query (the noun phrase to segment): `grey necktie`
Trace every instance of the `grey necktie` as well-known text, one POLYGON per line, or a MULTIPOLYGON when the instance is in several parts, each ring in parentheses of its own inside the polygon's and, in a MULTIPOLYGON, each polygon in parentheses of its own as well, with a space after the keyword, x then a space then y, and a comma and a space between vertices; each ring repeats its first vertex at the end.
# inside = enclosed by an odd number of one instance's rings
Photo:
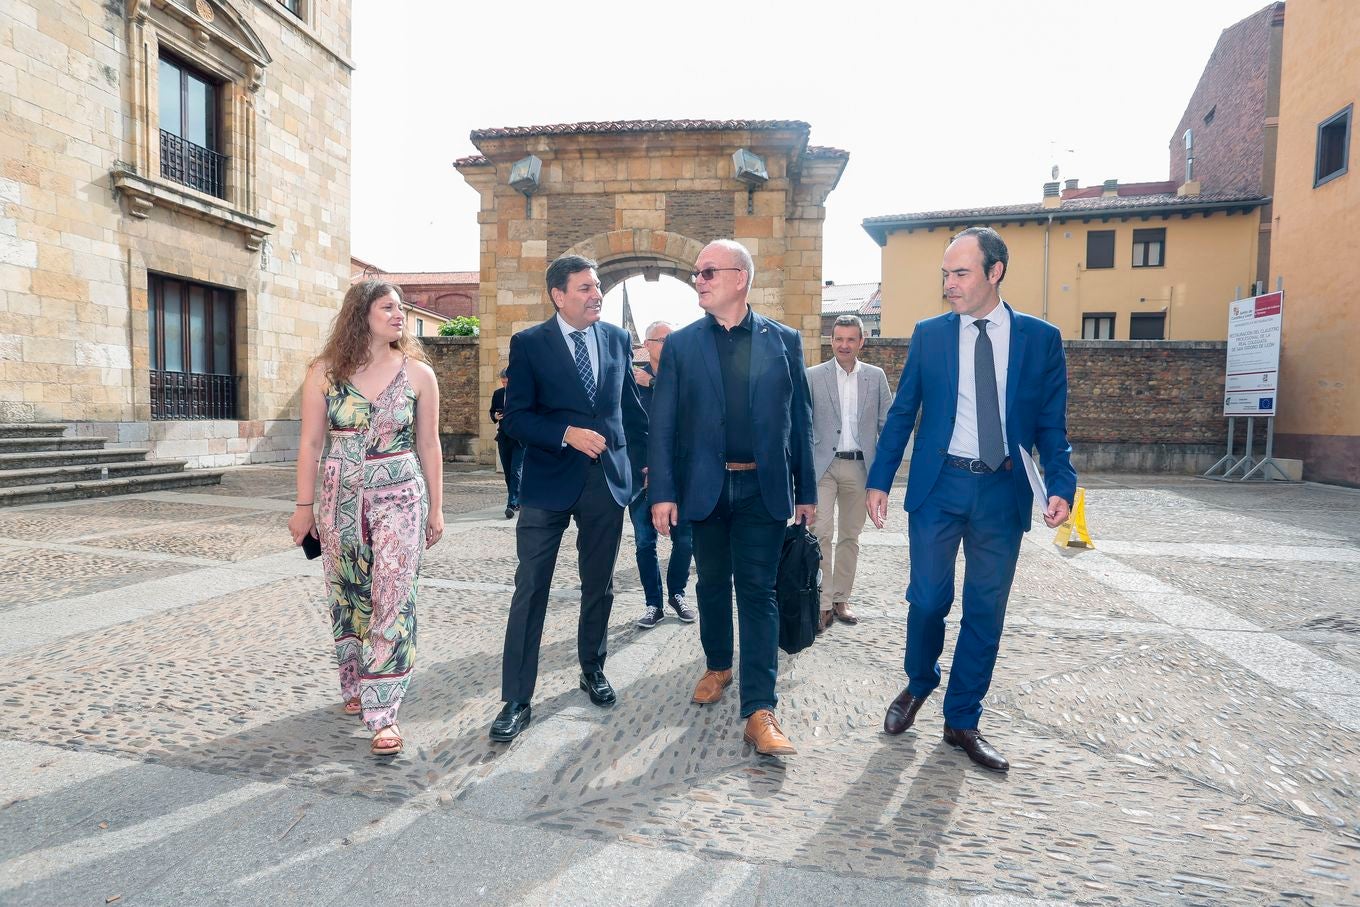
POLYGON ((575 352, 574 356, 576 368, 582 381, 590 403, 594 407, 596 395, 596 384, 593 370, 585 343, 585 334, 581 331, 573 331, 569 333, 574 343, 575 352))
POLYGON ((993 349, 986 330, 988 323, 985 319, 974 321, 979 333, 975 346, 974 362, 977 427, 979 446, 979 456, 993 472, 1000 468, 1005 458, 993 349))

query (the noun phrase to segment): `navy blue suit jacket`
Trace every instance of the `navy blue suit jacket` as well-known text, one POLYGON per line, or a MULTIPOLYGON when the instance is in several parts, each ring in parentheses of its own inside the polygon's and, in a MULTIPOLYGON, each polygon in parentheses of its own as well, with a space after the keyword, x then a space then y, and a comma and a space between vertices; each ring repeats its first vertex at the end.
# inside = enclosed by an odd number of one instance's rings
MULTIPOLYGON (((678 504, 680 521, 705 519, 713 512, 724 484, 725 396, 712 319, 705 317, 667 336, 651 401, 648 457, 650 502, 678 504)), ((812 453, 811 408, 800 333, 752 311, 750 398, 755 458, 762 502, 772 518, 788 520, 794 513, 794 504, 816 504, 816 482, 812 453)))
POLYGON ((592 429, 603 436, 608 447, 600 457, 611 494, 621 507, 632 499, 638 480, 633 463, 642 463, 646 448, 647 417, 642 408, 633 376, 630 335, 622 328, 598 321, 595 326, 599 342, 599 375, 595 405, 591 405, 555 316, 546 322, 516 333, 510 340, 507 389, 502 430, 526 446, 519 498, 523 506, 560 511, 572 509, 580 495, 591 467, 589 457, 562 442, 568 426, 592 429))
MULTIPOLYGON (((866 487, 887 492, 900 465, 919 410, 921 417, 910 464, 904 508, 912 512, 926 500, 939 476, 954 429, 959 379, 959 316, 952 312, 919 322, 915 327, 898 391, 879 438, 874 462, 866 487)), ((1007 303, 1011 319, 1007 380, 1005 392, 1007 446, 1014 465, 1011 474, 1022 531, 1030 529, 1033 494, 1018 452, 1022 448, 1031 452, 1037 447, 1048 493, 1072 502, 1077 484, 1066 427, 1067 375, 1060 331, 1046 321, 1013 311, 1007 303)))

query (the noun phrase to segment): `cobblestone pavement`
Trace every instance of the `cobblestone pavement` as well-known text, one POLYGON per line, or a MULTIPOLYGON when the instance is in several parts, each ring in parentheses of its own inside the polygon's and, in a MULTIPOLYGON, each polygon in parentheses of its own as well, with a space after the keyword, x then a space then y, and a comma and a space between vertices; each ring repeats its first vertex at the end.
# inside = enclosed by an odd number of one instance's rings
POLYGON ((1360 492, 1315 485, 1245 487, 1179 478, 1084 476, 1096 551, 1057 550, 1042 525, 1024 543, 995 679, 981 726, 1013 763, 1008 776, 986 774, 940 740, 939 696, 928 702, 914 731, 895 739, 880 733, 885 706, 901 687, 906 556, 900 508, 885 531, 866 530, 854 600, 861 624, 834 627, 807 652, 781 660, 779 718, 800 752, 784 760, 756 756, 743 742, 735 692, 711 708, 688 702, 703 663, 696 627, 668 620, 650 632, 633 627, 642 605, 629 529, 620 556, 607 671, 620 697, 613 710, 595 709, 575 684, 575 537, 569 533, 558 563, 533 725, 508 748, 485 738, 498 705, 500 648, 515 566, 513 521, 502 519, 503 487, 494 473, 462 469, 446 477, 447 539, 427 554, 421 586, 417 672, 401 721, 409 748, 395 760, 375 761, 360 723, 340 714, 318 569, 290 547, 291 469, 256 467, 229 472, 220 488, 0 510, 0 547, 10 565, 0 595, 10 641, 0 656, 0 699, 12 719, 0 733, 0 756, 8 765, 0 806, 0 904, 351 903, 356 892, 379 903, 823 904, 1360 904, 1360 492))

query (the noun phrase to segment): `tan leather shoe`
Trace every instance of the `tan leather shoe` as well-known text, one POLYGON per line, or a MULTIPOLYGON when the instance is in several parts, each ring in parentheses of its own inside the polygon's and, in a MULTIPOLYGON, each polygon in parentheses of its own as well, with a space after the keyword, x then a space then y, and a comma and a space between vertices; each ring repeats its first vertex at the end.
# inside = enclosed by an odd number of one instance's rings
POLYGON ((820 612, 820 617, 816 635, 821 635, 831 626, 835 619, 833 611, 829 610, 824 610, 820 612))
POLYGON ((858 623, 859 619, 850 608, 847 602, 834 602, 833 606, 835 619, 840 621, 849 625, 854 625, 858 623))
POLYGON ((732 683, 733 672, 729 669, 721 671, 707 670, 697 684, 691 701, 700 704, 710 704, 717 703, 722 697, 724 689, 732 683))
POLYGON ((744 738, 745 742, 754 746, 757 752, 764 755, 794 755, 797 751, 782 732, 771 710, 761 709, 753 713, 748 719, 745 727, 744 738))

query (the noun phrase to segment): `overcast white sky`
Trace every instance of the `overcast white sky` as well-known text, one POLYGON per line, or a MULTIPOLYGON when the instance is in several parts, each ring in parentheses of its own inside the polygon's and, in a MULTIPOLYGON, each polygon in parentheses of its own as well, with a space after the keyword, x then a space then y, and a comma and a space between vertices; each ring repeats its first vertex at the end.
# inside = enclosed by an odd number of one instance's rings
MULTIPOLYGON (((1125 182, 1167 178, 1169 138, 1222 30, 1267 5, 1266 0, 984 0, 878 3, 855 0, 754 4, 595 2, 446 3, 440 0, 353 0, 353 254, 388 270, 475 270, 478 266, 477 197, 452 167, 453 159, 476 152, 467 135, 475 128, 624 119, 799 119, 812 124, 811 143, 847 149, 850 163, 826 207, 824 277, 843 283, 879 280, 880 250, 859 225, 864 217, 965 206, 1037 201, 1052 164, 1085 185, 1113 177, 1125 182)), ((639 320, 657 317, 639 295, 639 320)))

